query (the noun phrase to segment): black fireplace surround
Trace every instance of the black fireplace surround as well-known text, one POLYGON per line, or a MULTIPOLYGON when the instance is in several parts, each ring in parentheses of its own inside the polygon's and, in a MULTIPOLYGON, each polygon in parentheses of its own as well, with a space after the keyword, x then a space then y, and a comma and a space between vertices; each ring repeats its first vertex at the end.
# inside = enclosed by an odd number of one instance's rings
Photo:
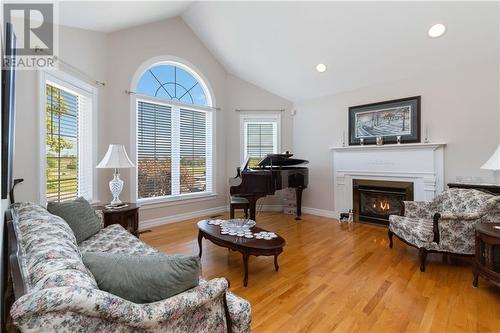
POLYGON ((389 215, 404 215, 404 206, 402 201, 412 201, 414 196, 413 183, 411 182, 390 181, 380 180, 353 179, 353 198, 354 220, 358 222, 367 222, 388 225, 389 219, 389 215))

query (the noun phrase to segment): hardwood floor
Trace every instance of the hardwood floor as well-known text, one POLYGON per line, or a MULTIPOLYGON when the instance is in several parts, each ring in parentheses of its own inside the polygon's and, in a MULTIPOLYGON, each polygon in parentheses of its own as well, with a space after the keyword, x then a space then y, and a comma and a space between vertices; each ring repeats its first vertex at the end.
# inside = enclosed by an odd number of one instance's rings
MULTIPOLYGON (((500 332, 500 288, 480 278, 478 289, 473 287, 471 261, 464 259, 452 259, 446 264, 441 254, 429 254, 425 274, 419 271, 417 250, 406 245, 394 238, 394 249, 388 249, 387 228, 356 223, 350 227, 333 219, 307 215, 298 223, 290 216, 277 213, 260 213, 257 218, 259 227, 278 232, 288 242, 279 258, 280 271, 274 272, 273 257, 250 257, 248 288, 242 286, 243 272, 241 255, 203 240, 202 276, 207 279, 224 276, 230 280, 232 291, 250 301, 253 307, 253 332, 500 332)), ((198 253, 196 220, 158 227, 141 235, 141 239, 164 252, 194 254, 198 253)))

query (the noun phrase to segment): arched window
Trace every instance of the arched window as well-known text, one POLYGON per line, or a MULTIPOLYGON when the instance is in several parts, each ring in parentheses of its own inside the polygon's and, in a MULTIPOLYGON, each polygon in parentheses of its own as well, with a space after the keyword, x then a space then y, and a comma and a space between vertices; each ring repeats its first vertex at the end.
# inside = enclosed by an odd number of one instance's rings
POLYGON ((184 64, 171 62, 166 63, 162 62, 154 65, 143 72, 138 81, 136 88, 137 142, 137 198, 139 202, 147 202, 188 198, 212 193, 212 134, 213 118, 212 99, 206 84, 196 72, 184 64))
POLYGON ((211 106, 211 101, 207 97, 208 93, 204 83, 197 77, 196 73, 185 66, 177 63, 167 63, 153 66, 143 73, 137 86, 137 93, 147 96, 151 96, 182 103, 204 106, 211 106))

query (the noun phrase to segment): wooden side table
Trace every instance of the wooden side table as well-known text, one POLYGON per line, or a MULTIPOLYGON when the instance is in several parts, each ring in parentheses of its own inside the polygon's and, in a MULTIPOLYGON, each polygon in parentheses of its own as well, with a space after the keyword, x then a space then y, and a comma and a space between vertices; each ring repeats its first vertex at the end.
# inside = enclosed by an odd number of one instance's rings
POLYGON ((475 232, 476 237, 475 242, 474 280, 473 281, 473 286, 477 288, 478 282, 478 277, 479 275, 496 283, 500 283, 500 223, 478 223, 475 227, 476 231, 475 232))
POLYGON ((129 206, 119 209, 106 209, 105 206, 100 205, 98 206, 94 206, 94 210, 102 210, 104 217, 104 226, 106 227, 113 224, 119 224, 129 231, 131 233, 137 237, 138 235, 138 213, 140 206, 136 204, 132 203, 125 203, 129 206))

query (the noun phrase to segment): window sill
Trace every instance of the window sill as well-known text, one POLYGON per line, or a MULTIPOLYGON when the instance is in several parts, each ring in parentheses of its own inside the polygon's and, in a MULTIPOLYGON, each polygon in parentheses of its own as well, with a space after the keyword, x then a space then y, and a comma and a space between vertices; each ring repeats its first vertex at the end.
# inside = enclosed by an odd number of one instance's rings
POLYGON ((141 209, 145 210, 165 207, 185 204, 202 201, 213 200, 219 196, 215 193, 203 193, 201 194, 191 194, 181 195, 173 197, 150 198, 144 199, 138 199, 137 202, 141 207, 141 209))

